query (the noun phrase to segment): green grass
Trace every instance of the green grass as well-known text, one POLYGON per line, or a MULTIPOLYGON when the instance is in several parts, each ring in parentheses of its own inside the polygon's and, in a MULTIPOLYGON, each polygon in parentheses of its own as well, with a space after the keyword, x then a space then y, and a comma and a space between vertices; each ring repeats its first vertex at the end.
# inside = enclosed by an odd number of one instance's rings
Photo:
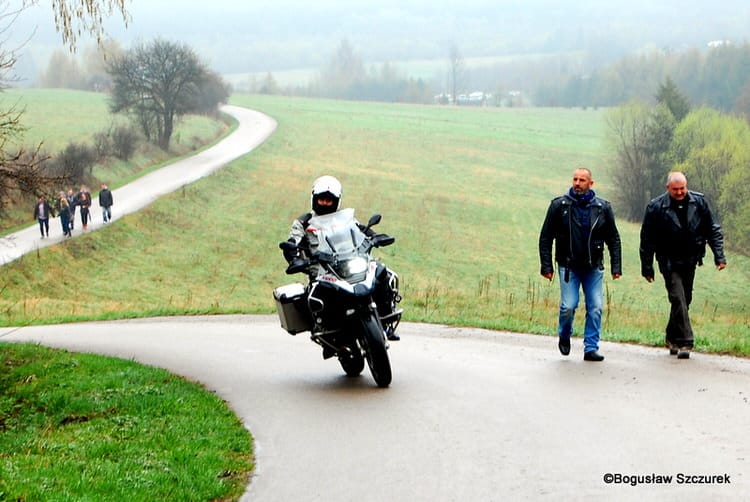
MULTIPOLYGON (((215 313, 272 313, 275 309, 271 294, 273 287, 298 279, 286 276, 277 243, 286 238, 291 220, 309 207, 309 188, 314 177, 329 172, 344 181, 343 205, 355 207, 361 220, 378 211, 385 217, 378 229, 398 237, 395 245, 378 252, 401 276, 406 320, 554 334, 559 294, 557 282, 550 284, 538 275, 537 237, 548 201, 568 188, 574 166, 591 167, 599 195, 614 197, 604 143, 603 111, 535 109, 456 109, 235 95, 232 103, 262 110, 279 120, 277 133, 251 155, 109 227, 27 256, 0 268, 0 324, 5 326, 162 315, 215 313)), ((0 345, 2 382, 0 454, 0 499, 53 500, 55 496, 33 490, 70 490, 70 498, 100 500, 108 492, 116 499, 231 499, 238 495, 250 465, 249 436, 236 423, 221 434, 220 459, 180 469, 182 460, 206 447, 200 442, 204 424, 177 426, 190 445, 174 458, 170 436, 159 409, 128 410, 129 397, 158 395, 169 402, 193 393, 193 387, 160 372, 129 363, 27 347, 0 345), (170 487, 205 485, 205 496, 183 496, 147 491, 143 498, 131 489, 166 486, 166 470, 176 481, 170 487), (130 435, 143 422, 153 429, 141 445, 131 445, 130 435), (89 495, 77 496, 81 479, 102 481, 89 484, 89 495), (150 467, 143 474, 122 475, 138 464, 150 467), (73 473, 65 479, 57 466, 69 464, 73 473), (110 459, 100 467, 89 460, 102 455, 110 459), (123 441, 112 441, 118 430, 127 432, 123 441), (168 440, 162 445, 157 430, 168 440)), ((699 351, 750 356, 749 259, 729 252, 729 268, 720 273, 708 266, 699 269, 692 313, 699 351)), ((607 280, 603 339, 660 346, 669 305, 661 283, 648 284, 638 276, 638 224, 620 221, 625 276, 617 281, 607 280)), ((209 396, 193 397, 210 401, 204 415, 231 422, 223 405, 209 396)), ((113 179, 128 177, 127 165, 113 179)))
POLYGON ((32 344, 0 344, 0 500, 95 500, 99 501, 208 500, 236 500, 244 492, 252 462, 250 439, 237 418, 219 398, 195 384, 174 376, 165 371, 118 359, 49 349, 32 344))
MULTIPOLYGON (((95 134, 107 132, 112 124, 126 124, 126 117, 110 115, 108 108, 108 98, 105 94, 59 89, 10 89, 0 93, 0 107, 6 110, 12 106, 23 113, 20 121, 25 130, 20 137, 14 138, 7 146, 8 151, 20 148, 31 151, 41 144, 43 152, 54 157, 70 143, 93 145, 95 134)), ((165 152, 143 141, 132 158, 127 161, 109 159, 106 163, 93 166, 92 173, 94 179, 85 181, 96 190, 101 182, 105 182, 113 189, 162 166, 167 162, 174 162, 177 157, 194 153, 228 131, 228 124, 203 116, 186 116, 177 121, 169 151, 165 152)), ((36 197, 27 197, 6 201, 5 213, 0 220, 0 232, 9 232, 17 230, 28 224, 36 197)), ((72 187, 76 190, 81 180, 74 180, 72 187)), ((70 187, 59 187, 66 190, 70 187)))
MULTIPOLYGON (((376 211, 384 214, 380 229, 397 237, 397 243, 380 254, 402 276, 405 320, 554 334, 559 294, 557 282, 550 284, 538 275, 537 236, 549 200, 569 187, 572 170, 580 164, 592 168, 599 195, 614 197, 605 149, 603 111, 551 109, 475 109, 375 104, 236 95, 232 103, 260 109, 277 119, 280 125, 272 138, 251 155, 105 230, 26 257, 4 268, 4 294, 0 304, 0 318, 5 325, 192 313, 273 313, 272 288, 295 279, 284 275, 284 263, 276 243, 286 238, 291 220, 309 207, 310 181, 324 173, 336 174, 344 184, 343 205, 355 207, 363 220, 376 211), (88 288, 86 298, 60 297, 54 291, 75 286, 82 276, 97 288, 88 288)), ((748 259, 730 252, 728 269, 719 273, 709 266, 699 269, 692 314, 698 339, 697 350, 750 355, 748 259)), ((661 283, 647 284, 638 274, 638 223, 618 221, 623 241, 624 278, 606 282, 606 308, 603 339, 660 345, 669 307, 661 283)))
MULTIPOLYGON (((251 436, 224 402, 197 385, 152 368, 125 361, 91 355, 76 355, 29 345, 0 343, 0 500, 237 500, 243 492, 253 466, 251 436)), ((70 141, 90 141, 92 134, 106 129, 109 119, 102 95, 58 90, 34 90, 3 93, 25 106, 24 123, 32 123, 22 145, 44 142, 45 148, 52 144, 63 146, 70 141)), ((145 148, 131 161, 96 167, 93 174, 101 179, 114 180, 113 188, 158 167, 169 158, 202 147, 228 129, 225 124, 202 117, 190 117, 179 124, 171 153, 145 148)), ((2 269, 0 279, 5 285, 7 276, 2 269)))
MULTIPOLYGON (((41 143, 45 151, 54 154, 65 148, 69 142, 91 143, 96 133, 106 132, 112 124, 127 124, 125 117, 110 114, 107 94, 59 89, 8 89, 0 93, 0 106, 5 109, 15 106, 18 111, 23 111, 20 124, 26 129, 21 140, 16 141, 25 147, 34 147, 41 143)), ((197 141, 204 141, 208 137, 215 137, 217 122, 206 117, 189 116, 178 122, 171 147, 172 151, 181 152, 194 148, 197 141)))

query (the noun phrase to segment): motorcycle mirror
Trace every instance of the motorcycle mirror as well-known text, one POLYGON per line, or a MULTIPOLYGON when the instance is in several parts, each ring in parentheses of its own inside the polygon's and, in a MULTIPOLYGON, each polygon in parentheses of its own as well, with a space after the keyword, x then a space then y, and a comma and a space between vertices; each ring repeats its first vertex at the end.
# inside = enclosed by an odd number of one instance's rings
POLYGON ((367 227, 368 229, 376 225, 381 221, 382 217, 380 214, 374 214, 369 219, 367 227))

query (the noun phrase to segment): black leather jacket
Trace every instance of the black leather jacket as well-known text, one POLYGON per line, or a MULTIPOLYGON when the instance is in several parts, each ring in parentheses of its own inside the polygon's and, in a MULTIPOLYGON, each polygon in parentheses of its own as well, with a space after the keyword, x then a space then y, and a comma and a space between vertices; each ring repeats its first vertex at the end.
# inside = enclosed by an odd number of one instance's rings
POLYGON ((539 251, 542 274, 554 272, 552 256, 552 242, 555 241, 555 260, 559 265, 569 268, 603 269, 604 244, 608 247, 612 274, 622 274, 621 248, 620 236, 615 223, 614 214, 610 203, 605 199, 595 196, 588 205, 590 213, 590 231, 587 238, 584 230, 576 217, 573 206, 577 202, 567 194, 551 200, 539 237, 539 251))
POLYGON ((691 266, 700 265, 705 254, 706 242, 712 248, 715 264, 726 263, 723 248, 723 235, 720 225, 715 219, 710 207, 703 194, 696 192, 688 191, 687 199, 687 228, 683 229, 676 213, 671 207, 671 201, 668 191, 653 200, 647 205, 640 234, 640 250, 641 272, 644 277, 654 277, 653 259, 655 254, 661 273, 671 272, 673 265, 679 264, 691 266))

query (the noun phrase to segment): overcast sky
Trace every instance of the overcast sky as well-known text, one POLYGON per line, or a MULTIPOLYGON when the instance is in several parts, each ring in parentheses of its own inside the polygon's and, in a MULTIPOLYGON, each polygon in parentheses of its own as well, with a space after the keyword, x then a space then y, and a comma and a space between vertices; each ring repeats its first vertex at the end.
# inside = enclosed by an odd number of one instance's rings
MULTIPOLYGON (((651 47, 679 50, 686 47, 703 46, 711 39, 730 39, 740 43, 750 38, 750 2, 746 0, 517 0, 414 0, 343 1, 339 0, 134 0, 127 5, 132 18, 127 30, 119 16, 105 22, 108 33, 126 48, 139 41, 148 41, 158 37, 188 44, 214 69, 222 73, 279 71, 300 68, 320 67, 343 39, 347 39, 366 62, 400 61, 445 58, 450 47, 454 45, 468 58, 578 50, 597 50, 615 57, 651 47)), ((42 66, 53 50, 62 48, 61 37, 55 32, 51 8, 47 1, 24 12, 11 28, 9 40, 17 41, 37 30, 24 50, 27 58, 42 66)), ((78 47, 90 45, 92 41, 83 40, 78 47)))

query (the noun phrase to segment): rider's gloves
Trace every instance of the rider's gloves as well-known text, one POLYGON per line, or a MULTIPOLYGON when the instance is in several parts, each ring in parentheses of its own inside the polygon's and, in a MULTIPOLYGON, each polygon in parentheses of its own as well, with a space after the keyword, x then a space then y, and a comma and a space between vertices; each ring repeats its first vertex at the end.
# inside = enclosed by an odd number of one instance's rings
POLYGON ((290 274, 289 275, 304 271, 308 267, 309 263, 308 260, 303 259, 298 257, 292 259, 289 265, 286 270, 286 274, 290 274))

